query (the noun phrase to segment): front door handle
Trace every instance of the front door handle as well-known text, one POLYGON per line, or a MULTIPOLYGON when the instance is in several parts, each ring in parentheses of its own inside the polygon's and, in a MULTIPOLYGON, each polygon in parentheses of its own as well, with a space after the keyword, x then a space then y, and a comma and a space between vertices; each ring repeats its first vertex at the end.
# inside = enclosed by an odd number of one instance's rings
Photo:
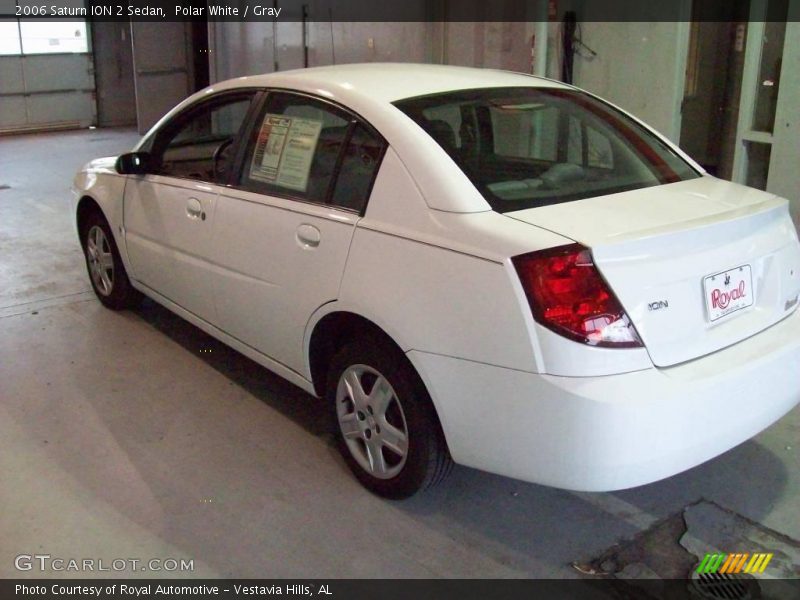
POLYGON ((190 219, 198 219, 205 220, 206 216, 205 212, 203 210, 202 205, 197 198, 192 197, 187 200, 186 212, 190 219))
POLYGON ((312 249, 318 247, 321 240, 321 235, 319 229, 309 224, 302 224, 297 228, 296 235, 296 240, 301 247, 305 249, 312 249))

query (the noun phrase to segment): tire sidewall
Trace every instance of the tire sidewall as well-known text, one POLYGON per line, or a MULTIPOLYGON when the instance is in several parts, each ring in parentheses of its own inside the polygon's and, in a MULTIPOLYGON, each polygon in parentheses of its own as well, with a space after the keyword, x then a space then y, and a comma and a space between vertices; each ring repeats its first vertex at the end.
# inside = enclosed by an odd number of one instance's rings
POLYGON ((88 216, 81 232, 81 244, 91 285, 97 297, 104 306, 117 310, 130 307, 133 292, 132 286, 129 281, 117 247, 116 241, 109 225, 103 215, 98 212, 94 212, 88 216), (98 290, 94 280, 91 275, 91 271, 87 253, 88 234, 94 226, 99 227, 103 232, 108 242, 114 265, 114 276, 111 294, 105 296, 98 290))
POLYGON ((433 429, 436 425, 430 414, 430 400, 421 382, 404 355, 383 343, 368 343, 362 339, 345 346, 333 359, 326 387, 326 399, 333 421, 332 426, 339 450, 356 477, 367 489, 380 496, 391 499, 402 499, 411 496, 423 486, 428 478, 431 455, 435 451, 433 429), (376 370, 390 383, 402 408, 408 431, 408 452, 405 464, 399 474, 390 479, 380 479, 371 475, 356 462, 342 435, 336 408, 336 397, 339 380, 343 372, 349 367, 357 364, 366 365, 376 370))

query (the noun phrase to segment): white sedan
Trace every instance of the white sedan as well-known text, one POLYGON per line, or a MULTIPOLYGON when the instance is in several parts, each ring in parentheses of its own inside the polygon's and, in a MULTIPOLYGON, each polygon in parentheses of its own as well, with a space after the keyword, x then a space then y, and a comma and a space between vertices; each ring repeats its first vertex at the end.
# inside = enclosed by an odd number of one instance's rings
POLYGON ((575 87, 521 74, 443 66, 372 64, 315 68, 235 79, 210 86, 173 108, 127 155, 90 161, 74 180, 74 214, 91 281, 101 303, 115 310, 134 305, 142 293, 323 401, 334 417, 342 454, 357 478, 371 491, 389 498, 403 498, 444 478, 453 462, 528 481, 575 490, 613 490, 645 484, 691 468, 752 437, 790 410, 800 400, 800 244, 784 198, 711 177, 668 140, 621 110, 575 87))

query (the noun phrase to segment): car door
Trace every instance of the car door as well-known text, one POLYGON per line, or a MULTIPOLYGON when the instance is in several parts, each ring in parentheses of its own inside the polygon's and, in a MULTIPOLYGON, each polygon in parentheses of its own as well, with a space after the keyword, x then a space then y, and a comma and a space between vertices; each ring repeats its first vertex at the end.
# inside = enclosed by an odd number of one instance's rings
POLYGON ((364 209, 385 148, 385 141, 370 127, 339 106, 314 97, 285 92, 272 92, 254 123, 241 159, 240 175, 234 185, 221 191, 217 202, 213 258, 218 267, 214 274, 216 306, 221 329, 298 373, 304 372, 303 337, 309 318, 319 306, 336 299, 355 225, 364 209))
POLYGON ((124 211, 125 239, 134 278, 170 301, 210 322, 216 320, 210 262, 212 234, 216 203, 220 187, 229 178, 239 133, 256 92, 246 91, 220 94, 191 108, 164 125, 149 142, 150 174, 130 177, 125 186, 124 211))

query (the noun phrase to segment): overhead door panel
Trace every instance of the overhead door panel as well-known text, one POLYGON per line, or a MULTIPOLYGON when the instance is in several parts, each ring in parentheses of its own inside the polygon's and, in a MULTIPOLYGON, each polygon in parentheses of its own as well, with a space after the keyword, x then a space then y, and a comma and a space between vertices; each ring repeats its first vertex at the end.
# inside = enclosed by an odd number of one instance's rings
POLYGON ((10 94, 19 94, 25 91, 21 56, 4 56, 0 58, 0 91, 4 96, 10 94))
POLYGON ((86 54, 56 54, 54 55, 27 55, 23 58, 26 77, 26 88, 28 92, 42 92, 67 90, 94 91, 94 82, 92 62, 90 55, 86 54))
POLYGON ((0 96, 0 130, 7 130, 25 123, 27 119, 26 114, 26 104, 25 97, 21 95, 14 95, 10 96, 0 96))
POLYGON ((87 127, 92 124, 94 95, 92 91, 67 91, 65 92, 51 92, 29 95, 28 100, 28 117, 31 122, 36 123, 64 124, 73 123, 80 127, 87 127))

